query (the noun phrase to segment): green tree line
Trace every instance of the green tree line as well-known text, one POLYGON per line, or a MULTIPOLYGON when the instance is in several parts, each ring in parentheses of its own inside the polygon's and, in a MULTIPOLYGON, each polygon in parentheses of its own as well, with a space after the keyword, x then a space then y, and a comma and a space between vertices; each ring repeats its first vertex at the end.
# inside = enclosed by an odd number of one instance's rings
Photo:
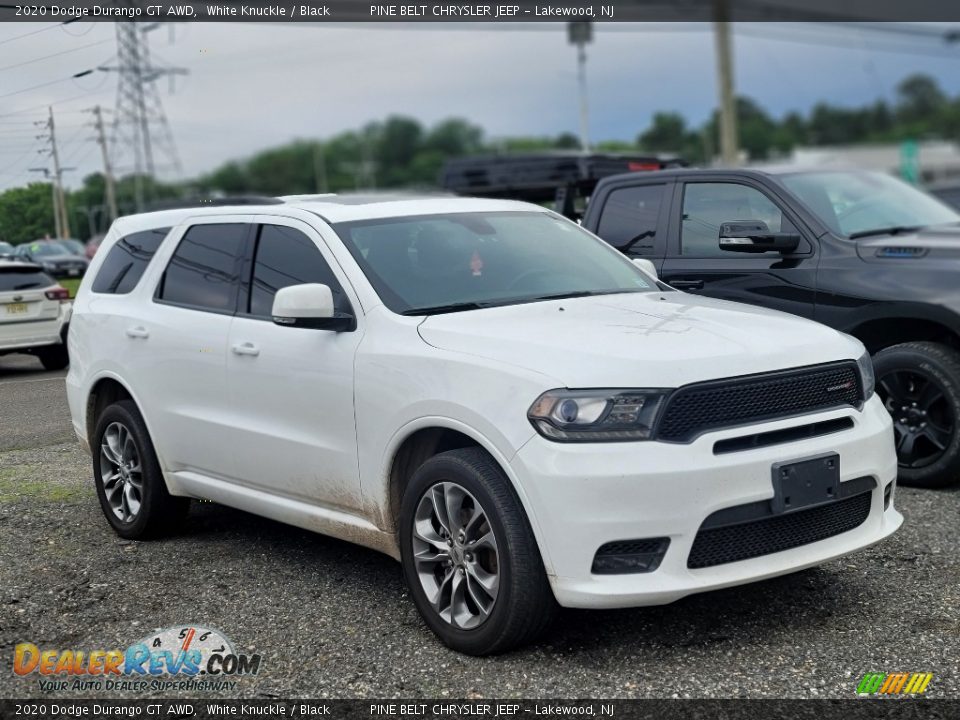
MULTIPOLYGON (((487 138, 482 128, 466 120, 451 117, 428 128, 413 118, 393 116, 322 140, 300 140, 261 151, 248 158, 228 161, 211 172, 175 185, 141 177, 145 196, 156 202, 174 198, 248 194, 273 195, 347 191, 357 189, 434 188, 445 160, 465 155, 579 148, 578 138, 569 132, 552 137, 487 138)), ((836 145, 932 138, 960 140, 960 97, 949 97, 932 77, 916 74, 899 83, 893 103, 880 100, 860 108, 843 108, 820 102, 804 115, 794 111, 777 120, 750 98, 739 97, 737 103, 740 146, 752 161, 780 157, 799 145, 836 145)), ((698 127, 690 126, 681 114, 659 111, 633 141, 609 141, 596 144, 596 151, 671 153, 698 165, 713 158, 718 147, 718 118, 716 113, 698 127)), ((34 183, 0 193, 0 239, 17 244, 54 234, 50 184, 34 183)), ((72 235, 82 240, 106 228, 104 177, 96 172, 83 179, 82 186, 67 193, 72 235)), ((122 213, 135 212, 134 177, 126 176, 117 181, 118 204, 122 213)))

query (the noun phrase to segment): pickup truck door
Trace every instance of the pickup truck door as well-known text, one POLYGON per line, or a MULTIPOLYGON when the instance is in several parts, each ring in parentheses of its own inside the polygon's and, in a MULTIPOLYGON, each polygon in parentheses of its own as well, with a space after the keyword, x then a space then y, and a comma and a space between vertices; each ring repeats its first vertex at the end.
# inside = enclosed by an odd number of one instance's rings
POLYGON ((713 176, 709 180, 699 181, 692 180, 676 183, 667 238, 667 252, 660 271, 661 280, 680 290, 733 301, 749 303, 813 318, 816 298, 818 243, 779 195, 750 178, 713 176), (773 232, 800 232, 802 239, 797 252, 787 255, 776 252, 754 254, 725 251, 719 248, 719 227, 722 222, 742 221, 764 221, 773 232))
POLYGON ((589 227, 595 226, 592 220, 593 213, 599 213, 595 233, 605 241, 631 258, 644 258, 652 261, 658 269, 667 251, 667 230, 674 185, 672 180, 655 179, 639 182, 631 178, 629 183, 615 185, 592 198, 584 224, 589 227))

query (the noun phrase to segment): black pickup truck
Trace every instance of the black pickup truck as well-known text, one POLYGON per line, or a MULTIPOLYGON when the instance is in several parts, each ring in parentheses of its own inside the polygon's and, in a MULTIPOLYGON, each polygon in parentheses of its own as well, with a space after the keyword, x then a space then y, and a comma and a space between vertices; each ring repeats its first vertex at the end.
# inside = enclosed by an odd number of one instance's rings
POLYGON ((901 483, 927 487, 945 486, 960 480, 960 214, 936 199, 886 174, 855 170, 763 169, 671 169, 615 175, 598 180, 582 218, 582 225, 632 258, 651 260, 661 279, 678 290, 778 309, 817 320, 859 338, 874 356, 878 391, 894 421, 901 483))
POLYGON ((902 483, 931 487, 952 484, 960 477, 960 214, 930 196, 885 174, 853 170, 783 170, 673 170, 608 177, 597 184, 581 224, 631 257, 651 260, 663 281, 681 290, 778 309, 815 319, 859 338, 874 356, 878 391, 893 419, 902 483))

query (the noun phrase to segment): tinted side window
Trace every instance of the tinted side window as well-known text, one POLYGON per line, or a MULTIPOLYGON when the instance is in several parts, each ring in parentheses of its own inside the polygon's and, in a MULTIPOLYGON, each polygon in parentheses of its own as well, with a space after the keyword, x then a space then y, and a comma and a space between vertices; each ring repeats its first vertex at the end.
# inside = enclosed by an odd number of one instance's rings
POLYGON ((633 254, 645 254, 653 250, 659 212, 666 185, 646 185, 616 189, 611 192, 603 207, 597 234, 619 250, 633 254))
POLYGON ((176 249, 165 271, 158 293, 158 300, 218 312, 234 312, 239 284, 239 268, 249 228, 246 223, 197 225, 189 228, 176 249))
POLYGON ((681 254, 698 257, 718 257, 735 259, 737 254, 724 251, 719 249, 719 231, 721 223, 741 221, 764 221, 772 232, 796 232, 795 228, 782 212, 765 194, 754 188, 734 183, 692 183, 685 186, 684 192, 681 237, 681 254))
POLYGON ((263 225, 260 230, 253 269, 248 313, 257 317, 271 317, 274 295, 279 289, 292 285, 308 283, 320 283, 328 285, 332 291, 335 309, 339 312, 350 310, 342 288, 314 242, 302 232, 289 227, 273 225, 263 225))
POLYGON ((46 288, 56 284, 50 276, 34 268, 0 268, 0 292, 46 288))
POLYGON ((92 286, 92 291, 96 293, 123 294, 131 292, 138 283, 150 261, 171 228, 160 228, 131 234, 120 239, 110 250, 102 265, 92 286))

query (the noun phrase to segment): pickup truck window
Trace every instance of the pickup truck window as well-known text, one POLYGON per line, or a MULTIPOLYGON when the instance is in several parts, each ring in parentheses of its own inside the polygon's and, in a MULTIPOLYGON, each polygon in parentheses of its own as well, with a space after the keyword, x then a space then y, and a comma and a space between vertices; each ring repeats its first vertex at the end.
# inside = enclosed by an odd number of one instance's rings
POLYGON ((684 192, 681 237, 681 254, 685 256, 728 258, 733 254, 720 250, 719 245, 719 231, 721 223, 741 221, 764 221, 771 232, 794 231, 793 224, 783 217, 782 211, 762 192, 749 186, 735 183, 691 183, 686 185, 684 192))
POLYGON ((651 254, 656 234, 659 213, 664 193, 665 184, 625 187, 612 190, 603 206, 597 234, 622 252, 632 255, 642 255, 651 254))

